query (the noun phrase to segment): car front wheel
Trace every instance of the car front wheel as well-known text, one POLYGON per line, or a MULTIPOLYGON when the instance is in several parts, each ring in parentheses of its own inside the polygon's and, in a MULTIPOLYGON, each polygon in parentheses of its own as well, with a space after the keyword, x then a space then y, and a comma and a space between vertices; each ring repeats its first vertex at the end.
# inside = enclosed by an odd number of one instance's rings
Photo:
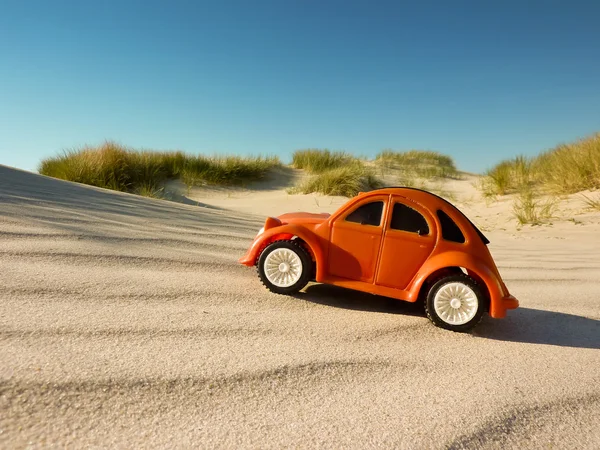
POLYGON ((259 258, 258 265, 258 271, 259 277, 264 285, 273 292, 280 294, 292 294, 298 292, 307 284, 311 277, 312 260, 306 250, 296 241, 277 241, 270 244, 264 249, 259 258))
POLYGON ((454 331, 468 331, 478 324, 482 317, 484 311, 485 299, 477 283, 470 277, 464 274, 458 274, 445 277, 438 280, 430 287, 425 304, 426 313, 430 320, 437 326, 454 331))

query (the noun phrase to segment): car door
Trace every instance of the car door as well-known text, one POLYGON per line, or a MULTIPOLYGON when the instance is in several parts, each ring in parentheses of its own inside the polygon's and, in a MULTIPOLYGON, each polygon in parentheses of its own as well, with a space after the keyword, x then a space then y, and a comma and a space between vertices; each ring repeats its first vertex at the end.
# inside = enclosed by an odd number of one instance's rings
POLYGON ((373 283, 383 234, 383 225, 385 221, 385 213, 389 197, 388 195, 367 198, 335 218, 332 224, 328 257, 328 274, 347 279, 373 283))
POLYGON ((426 209, 415 203, 401 197, 392 197, 390 212, 386 221, 382 248, 376 278, 376 284, 404 290, 426 260, 432 252, 435 245, 435 222, 426 209))

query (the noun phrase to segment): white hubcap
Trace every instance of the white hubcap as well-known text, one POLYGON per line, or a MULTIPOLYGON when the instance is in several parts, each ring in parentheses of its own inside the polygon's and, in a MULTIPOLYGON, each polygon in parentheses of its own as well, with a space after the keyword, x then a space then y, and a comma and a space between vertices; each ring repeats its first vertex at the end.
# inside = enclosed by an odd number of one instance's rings
POLYGON ((301 277, 303 269, 301 260, 297 253, 290 249, 286 248, 278 248, 269 253, 266 258, 264 264, 264 271, 267 279, 273 284, 278 287, 289 287, 295 284, 301 277))
POLYGON ((468 285, 458 282, 453 282, 443 285, 437 292, 434 299, 434 309, 439 318, 451 325, 461 325, 471 321, 477 312, 478 306, 478 299, 474 291, 468 285))

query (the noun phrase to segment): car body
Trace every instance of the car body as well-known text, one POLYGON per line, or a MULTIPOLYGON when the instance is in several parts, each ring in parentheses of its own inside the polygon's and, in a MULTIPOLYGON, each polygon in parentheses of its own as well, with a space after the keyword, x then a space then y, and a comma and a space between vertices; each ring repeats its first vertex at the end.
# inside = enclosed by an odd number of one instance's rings
POLYGON ((301 290, 310 280, 411 302, 423 299, 428 317, 438 326, 456 331, 466 331, 478 323, 484 311, 494 318, 504 318, 507 310, 517 308, 519 303, 509 292, 501 277, 487 246, 489 241, 466 216, 446 200, 427 191, 404 187, 378 189, 360 194, 351 199, 332 214, 292 213, 268 218, 246 253, 238 262, 247 266, 257 266, 260 279, 271 291, 282 294, 290 294, 301 290))

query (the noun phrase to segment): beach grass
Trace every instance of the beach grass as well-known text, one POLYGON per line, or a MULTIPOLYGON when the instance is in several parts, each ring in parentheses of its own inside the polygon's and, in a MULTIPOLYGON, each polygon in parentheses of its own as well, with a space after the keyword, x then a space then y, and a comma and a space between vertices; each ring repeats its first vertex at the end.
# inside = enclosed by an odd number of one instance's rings
POLYGON ((292 193, 301 193, 305 194, 318 193, 326 195, 352 197, 356 195, 360 192, 364 192, 383 187, 383 183, 377 178, 373 170, 365 165, 360 161, 356 160, 350 164, 340 167, 333 168, 319 173, 312 176, 290 191, 292 193))
POLYGON ((42 160, 38 168, 40 174, 99 187, 154 196, 158 195, 161 183, 169 179, 181 179, 187 186, 204 184, 227 185, 239 185, 263 179, 271 169, 282 165, 277 157, 260 157, 220 156, 210 157, 199 155, 191 155, 177 151, 168 152, 156 151, 137 151, 113 142, 107 142, 97 147, 86 147, 79 149, 65 151, 60 155, 42 160))
POLYGON ((510 160, 502 161, 486 172, 480 186, 484 196, 500 196, 514 193, 535 186, 539 191, 556 195, 567 195, 586 190, 593 190, 600 189, 600 132, 596 134, 571 143, 560 145, 531 158, 520 156, 510 160))
POLYGON ((520 155, 512 159, 502 161, 485 173, 480 184, 481 189, 485 197, 501 196, 510 194, 529 189, 532 185, 534 181, 533 177, 532 160, 522 155, 520 155))
POLYGON ((378 166, 385 169, 392 169, 403 172, 410 173, 412 177, 425 178, 458 178, 459 174, 454 161, 450 156, 435 151, 413 150, 401 152, 388 149, 377 154, 375 161, 378 166))
POLYGON ((582 194, 581 195, 582 197, 584 202, 590 209, 600 211, 600 195, 594 196, 596 197, 592 197, 582 194))
POLYGON ((333 152, 327 149, 306 149, 302 150, 296 150, 292 156, 292 166, 297 169, 303 169, 310 173, 317 174, 325 172, 329 170, 339 168, 352 163, 358 159, 345 152, 341 151, 335 151, 333 152))
POLYGON ((513 214, 520 225, 540 225, 546 222, 553 217, 557 206, 557 201, 553 197, 542 200, 538 194, 533 189, 527 188, 523 188, 516 196, 513 202, 513 214))
POLYGON ((569 194, 587 190, 600 189, 600 132, 592 136, 567 144, 562 144, 541 154, 534 160, 533 169, 537 180, 553 192, 560 194, 569 194))

